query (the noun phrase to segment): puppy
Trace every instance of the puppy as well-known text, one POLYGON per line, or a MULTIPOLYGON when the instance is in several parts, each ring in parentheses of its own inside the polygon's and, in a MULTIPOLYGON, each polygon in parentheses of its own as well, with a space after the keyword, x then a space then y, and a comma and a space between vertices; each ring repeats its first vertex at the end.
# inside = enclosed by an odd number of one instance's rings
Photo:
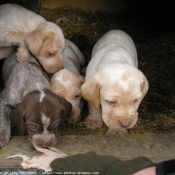
POLYGON ((26 62, 18 63, 16 59, 16 52, 13 52, 9 57, 5 59, 3 67, 3 78, 5 85, 5 87, 1 93, 0 98, 0 122, 1 120, 0 129, 0 146, 1 148, 8 143, 10 136, 10 121, 17 126, 22 135, 26 131, 28 132, 29 138, 33 144, 37 145, 41 147, 50 147, 54 145, 57 140, 58 130, 58 126, 65 121, 70 114, 72 109, 72 105, 63 98, 56 95, 51 91, 49 82, 48 78, 37 63, 34 57, 30 56, 29 60, 26 62))
POLYGON ((138 65, 136 49, 134 44, 131 38, 124 32, 120 30, 112 30, 107 33, 98 40, 94 47, 92 52, 92 56, 87 68, 86 74, 85 81, 81 88, 81 94, 84 99, 88 101, 89 110, 89 114, 85 121, 86 127, 92 129, 101 128, 104 122, 108 128, 107 134, 120 134, 127 133, 127 129, 132 128, 136 123, 138 118, 138 114, 137 110, 142 100, 146 94, 148 90, 148 82, 146 78, 140 70, 137 69, 138 65))
MULTIPOLYGON (((17 55, 17 60, 20 62, 27 61, 29 58, 29 51, 38 59, 44 68, 48 73, 54 73, 63 68, 62 53, 65 47, 65 42, 62 30, 59 26, 51 22, 46 21, 43 17, 18 5, 12 4, 5 4, 0 6, 0 47, 10 47, 14 46, 18 48, 17 55)), ((0 59, 4 58, 4 53, 0 49, 0 59)), ((5 53, 7 49, 3 49, 5 53)))
POLYGON ((52 78, 51 79, 51 83, 50 83, 52 91, 56 94, 64 98, 72 104, 72 111, 71 115, 68 120, 69 123, 74 123, 78 122, 81 118, 81 110, 83 106, 83 103, 81 99, 80 88, 84 81, 84 77, 80 75, 80 66, 85 64, 85 59, 83 55, 75 44, 68 40, 66 40, 66 48, 63 53, 63 57, 64 69, 61 70, 54 74, 52 78))

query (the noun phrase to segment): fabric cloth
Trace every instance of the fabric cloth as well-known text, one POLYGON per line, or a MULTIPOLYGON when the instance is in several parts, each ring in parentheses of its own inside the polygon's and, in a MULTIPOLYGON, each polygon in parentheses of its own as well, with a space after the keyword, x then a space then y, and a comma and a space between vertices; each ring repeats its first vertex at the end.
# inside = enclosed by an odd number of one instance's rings
POLYGON ((156 165, 156 175, 175 175, 175 159, 170 160, 161 162, 156 165))
POLYGON ((99 155, 92 151, 84 154, 79 154, 71 156, 66 157, 61 159, 55 159, 55 160, 51 162, 51 167, 54 173, 55 172, 71 174, 90 174, 109 175, 130 175, 140 170, 148 167, 155 166, 156 164, 152 162, 152 161, 145 157, 139 157, 131 160, 123 161, 113 156, 99 155))

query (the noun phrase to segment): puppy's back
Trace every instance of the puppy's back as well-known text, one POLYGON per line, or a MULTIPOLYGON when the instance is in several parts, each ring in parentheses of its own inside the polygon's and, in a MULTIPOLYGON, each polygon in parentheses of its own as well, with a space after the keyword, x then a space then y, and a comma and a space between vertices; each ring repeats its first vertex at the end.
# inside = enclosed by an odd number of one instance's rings
POLYGON ((30 56, 30 59, 26 62, 18 63, 16 59, 16 52, 13 52, 9 57, 5 59, 2 70, 3 79, 4 81, 5 87, 2 93, 3 98, 5 99, 7 103, 13 106, 22 101, 23 97, 34 90, 39 89, 50 89, 50 87, 48 79, 46 75, 37 63, 33 56, 30 56))
POLYGON ((84 56, 76 45, 72 42, 66 39, 65 38, 66 47, 62 55, 63 55, 63 58, 64 68, 72 71, 78 74, 80 74, 81 66, 83 66, 85 63, 85 58, 84 56))
POLYGON ((5 31, 10 30, 11 27, 13 26, 17 27, 14 29, 19 30, 21 30, 21 28, 27 32, 27 31, 32 30, 37 26, 40 24, 45 22, 45 20, 42 16, 38 15, 35 13, 19 5, 13 4, 2 4, 4 5, 0 5, 0 30, 1 32, 5 30, 5 31))
POLYGON ((102 47, 106 47, 110 46, 111 48, 111 45, 115 44, 115 46, 121 47, 121 46, 127 49, 128 51, 128 47, 129 48, 133 50, 135 50, 135 46, 134 43, 131 38, 128 34, 121 30, 112 30, 108 32, 101 37, 97 42, 94 47, 92 53, 92 57, 96 51, 101 49, 102 47))
MULTIPOLYGON (((20 67, 24 67, 23 66, 21 66, 25 64, 25 61, 23 64, 19 64, 19 63, 16 58, 16 52, 14 52, 8 56, 5 60, 3 64, 2 71, 3 81, 6 82, 10 74, 12 74, 12 71, 15 71, 16 68, 13 68, 18 65, 20 71, 20 67)), ((30 57, 30 58, 26 64, 28 64, 28 62, 33 62, 38 64, 36 60, 31 56, 30 57)), ((22 68, 20 72, 22 73, 22 68)))
POLYGON ((72 42, 66 39, 65 38, 66 47, 71 48, 72 48, 72 49, 74 53, 77 57, 79 62, 80 62, 81 65, 85 65, 85 57, 84 56, 76 45, 72 42))

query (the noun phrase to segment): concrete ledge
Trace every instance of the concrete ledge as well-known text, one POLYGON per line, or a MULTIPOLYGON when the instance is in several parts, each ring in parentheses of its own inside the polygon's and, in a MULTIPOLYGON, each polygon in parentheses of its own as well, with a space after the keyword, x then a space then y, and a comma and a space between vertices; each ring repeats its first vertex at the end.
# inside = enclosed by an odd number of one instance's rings
MULTIPOLYGON (((74 155, 80 153, 85 153, 92 150, 99 154, 104 155, 110 155, 115 156, 123 160, 128 160, 140 156, 145 156, 149 158, 154 162, 159 162, 161 161, 175 158, 175 145, 174 147, 175 139, 175 134, 141 134, 131 135, 132 134, 124 136, 116 136, 96 135, 62 136, 55 147, 59 149, 69 155, 74 155)), ((30 156, 39 155, 40 153, 36 151, 28 140, 28 137, 24 136, 18 136, 12 138, 9 143, 6 147, 0 150, 0 168, 4 168, 21 167, 20 163, 22 159, 20 158, 6 159, 8 156, 16 154, 24 154, 30 156)))
POLYGON ((124 0, 42 0, 42 7, 49 8, 63 7, 63 6, 67 5, 80 8, 86 10, 100 10, 108 12, 118 12, 124 9, 124 0))

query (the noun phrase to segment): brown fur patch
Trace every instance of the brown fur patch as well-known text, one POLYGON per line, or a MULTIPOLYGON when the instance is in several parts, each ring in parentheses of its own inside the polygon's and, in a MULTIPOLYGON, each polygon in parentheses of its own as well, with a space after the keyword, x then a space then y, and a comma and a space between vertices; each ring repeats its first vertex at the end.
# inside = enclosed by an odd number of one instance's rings
POLYGON ((92 78, 81 86, 81 94, 84 99, 93 105, 96 109, 100 109, 100 90, 101 84, 100 86, 99 82, 97 82, 95 78, 92 78))
POLYGON ((71 76, 69 72, 64 72, 62 77, 63 81, 68 81, 69 80, 71 76))
POLYGON ((125 73, 123 73, 121 77, 122 80, 125 81, 128 79, 128 75, 125 73))
POLYGON ((62 97, 65 98, 66 94, 66 90, 64 86, 60 83, 58 81, 54 81, 57 83, 51 82, 51 86, 52 92, 53 92, 57 95, 62 97))
POLYGON ((141 91, 142 93, 145 87, 146 83, 144 80, 141 84, 141 91))
POLYGON ((71 74, 71 80, 73 88, 74 87, 80 88, 81 86, 84 82, 84 77, 74 72, 69 70, 70 76, 71 74))

